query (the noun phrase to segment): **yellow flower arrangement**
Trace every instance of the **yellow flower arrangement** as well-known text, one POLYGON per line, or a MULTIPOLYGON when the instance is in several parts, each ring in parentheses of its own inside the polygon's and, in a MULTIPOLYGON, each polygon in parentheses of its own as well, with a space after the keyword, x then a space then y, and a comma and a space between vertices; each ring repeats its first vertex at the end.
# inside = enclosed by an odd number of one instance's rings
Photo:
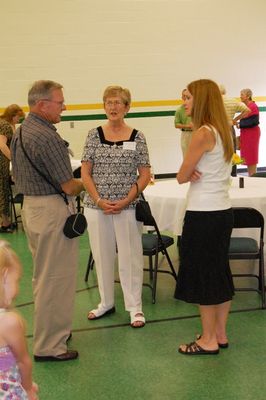
POLYGON ((240 157, 237 153, 234 153, 232 157, 232 165, 239 165, 244 163, 244 159, 240 157))

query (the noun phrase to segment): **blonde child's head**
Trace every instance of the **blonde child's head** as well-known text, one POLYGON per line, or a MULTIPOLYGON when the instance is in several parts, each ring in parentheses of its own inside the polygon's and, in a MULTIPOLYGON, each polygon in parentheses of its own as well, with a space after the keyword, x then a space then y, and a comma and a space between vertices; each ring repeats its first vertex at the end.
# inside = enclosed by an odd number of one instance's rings
POLYGON ((18 292, 18 283, 21 275, 22 269, 21 264, 15 252, 11 248, 8 242, 0 239, 0 307, 8 307, 16 296, 18 292))

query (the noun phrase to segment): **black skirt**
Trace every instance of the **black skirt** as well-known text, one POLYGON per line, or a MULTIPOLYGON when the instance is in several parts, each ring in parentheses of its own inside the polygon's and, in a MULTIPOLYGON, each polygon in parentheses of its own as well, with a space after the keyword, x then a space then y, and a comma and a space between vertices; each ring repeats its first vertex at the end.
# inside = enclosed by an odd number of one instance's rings
POLYGON ((232 277, 229 264, 228 252, 231 234, 233 226, 233 216, 232 209, 218 211, 187 211, 185 216, 180 248, 180 264, 175 294, 175 298, 191 303, 202 305, 211 305, 220 304, 230 300, 234 294, 234 289, 232 277))

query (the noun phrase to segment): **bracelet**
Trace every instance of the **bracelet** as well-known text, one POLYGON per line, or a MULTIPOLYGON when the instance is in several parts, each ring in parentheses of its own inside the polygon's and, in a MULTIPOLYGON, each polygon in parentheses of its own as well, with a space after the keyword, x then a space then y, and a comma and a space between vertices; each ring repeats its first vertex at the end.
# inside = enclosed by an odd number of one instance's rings
POLYGON ((97 207, 99 204, 100 200, 102 200, 101 197, 98 197, 98 198, 95 203, 96 203, 97 207))

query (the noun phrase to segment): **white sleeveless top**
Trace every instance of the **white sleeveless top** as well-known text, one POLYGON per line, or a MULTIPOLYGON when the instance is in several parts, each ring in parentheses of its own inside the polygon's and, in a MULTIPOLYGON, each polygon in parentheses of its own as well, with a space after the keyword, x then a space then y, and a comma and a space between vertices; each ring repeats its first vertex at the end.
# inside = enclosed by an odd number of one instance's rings
POLYGON ((213 132, 215 136, 216 143, 211 152, 205 152, 196 167, 196 169, 202 173, 201 177, 198 181, 189 183, 190 185, 187 196, 187 210, 196 211, 209 211, 224 210, 230 208, 231 204, 229 195, 230 177, 232 167, 231 163, 227 163, 224 158, 224 152, 222 142, 220 136, 215 128, 204 125, 204 127, 213 132))

